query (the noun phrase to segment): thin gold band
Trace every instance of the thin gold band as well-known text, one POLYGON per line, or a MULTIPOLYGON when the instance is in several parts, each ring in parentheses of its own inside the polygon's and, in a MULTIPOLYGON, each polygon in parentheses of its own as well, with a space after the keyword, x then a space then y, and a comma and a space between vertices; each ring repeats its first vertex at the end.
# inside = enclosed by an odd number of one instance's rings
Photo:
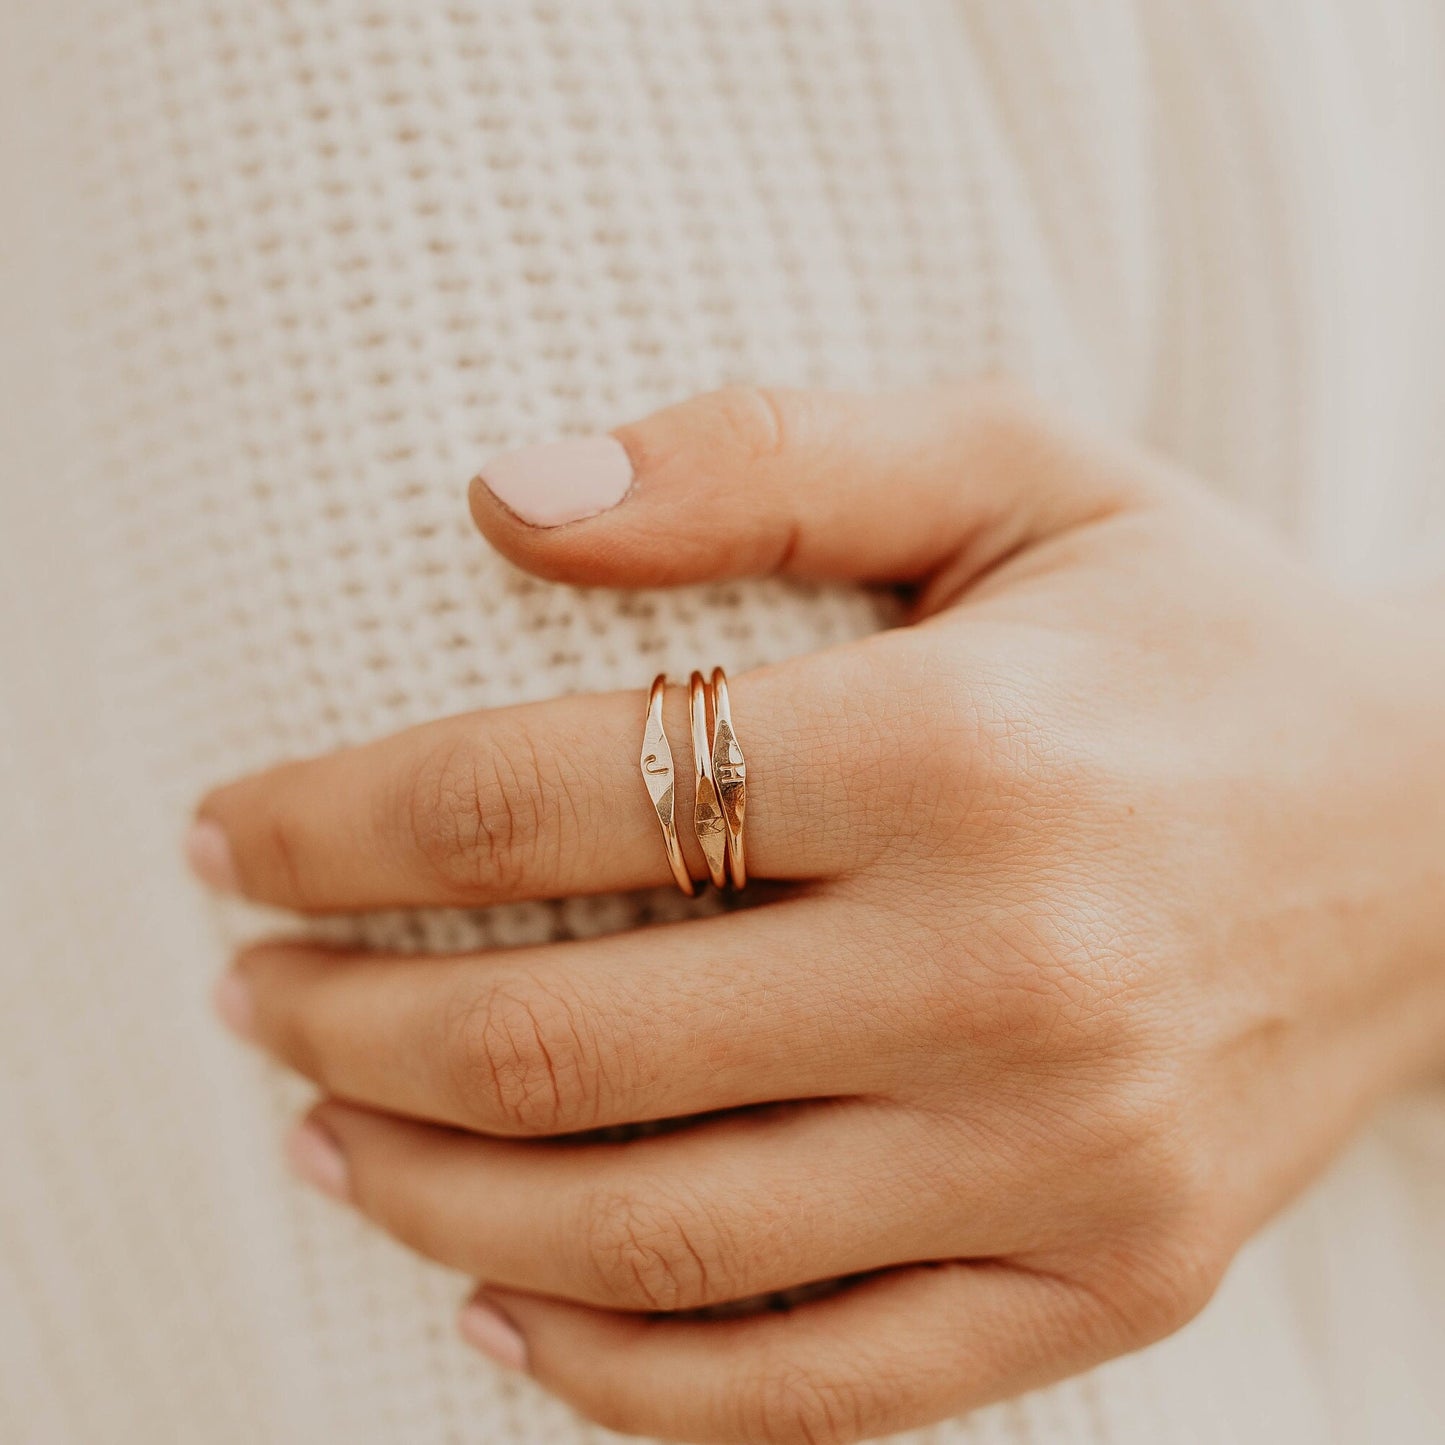
POLYGON ((690 675, 689 689, 691 732, 695 768, 696 794, 694 813, 695 834, 704 854, 713 885, 720 889, 727 885, 728 829, 714 776, 708 717, 709 687, 700 672, 695 671, 690 675))
POLYGON ((661 827, 669 864, 677 886, 687 897, 695 896, 696 888, 689 872, 678 838, 675 821, 675 777, 672 754, 665 732, 662 713, 666 682, 666 674, 659 674, 653 682, 650 692, 641 758, 641 771, 661 827))
POLYGON ((727 679, 722 667, 715 667, 712 676, 713 725, 711 755, 713 781, 723 813, 727 833, 729 870, 733 887, 740 890, 745 887, 747 879, 743 830, 746 798, 746 764, 733 725, 727 679))
MULTIPOLYGON (((727 677, 721 668, 714 668, 710 683, 696 670, 689 678, 689 713, 696 786, 693 825, 712 883, 721 890, 729 884, 741 890, 747 883, 744 825, 746 805, 746 765, 733 723, 727 677)), ((666 674, 655 677, 649 695, 641 758, 641 772, 660 825, 671 872, 680 890, 689 897, 697 891, 678 838, 676 823, 676 771, 663 720, 666 674)))

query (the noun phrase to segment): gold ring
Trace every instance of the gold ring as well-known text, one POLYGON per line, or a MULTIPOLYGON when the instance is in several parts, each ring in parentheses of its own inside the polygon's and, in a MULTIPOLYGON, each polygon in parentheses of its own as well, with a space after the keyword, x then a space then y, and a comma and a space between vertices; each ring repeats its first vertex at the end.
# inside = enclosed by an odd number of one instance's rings
POLYGON ((746 884, 747 878, 743 832, 746 798, 746 763, 734 730, 726 675, 721 667, 715 667, 712 676, 712 686, 714 719, 711 750, 712 776, 726 825, 729 869, 733 886, 740 891, 746 884))
POLYGON ((672 754, 664 729, 662 712, 666 681, 666 674, 659 674, 653 682, 650 692, 641 758, 641 771, 661 827, 668 859, 677 886, 688 897, 694 896, 696 890, 679 843, 675 822, 675 780, 672 754))
MULTIPOLYGON (((729 884, 741 890, 747 881, 744 827, 746 804, 746 764, 733 723, 726 673, 718 666, 709 682, 696 670, 689 678, 689 707, 696 786, 694 828, 712 883, 721 890, 729 884)), ((680 891, 694 897, 696 886, 679 843, 676 825, 676 772, 663 720, 666 674, 656 676, 649 695, 640 769, 661 828, 670 868, 680 891)))
POLYGON ((727 824, 714 778, 708 714, 709 688, 700 672, 693 671, 689 683, 691 731, 695 768, 696 790, 694 825, 696 836, 704 854, 713 885, 721 889, 727 885, 728 837, 727 824))

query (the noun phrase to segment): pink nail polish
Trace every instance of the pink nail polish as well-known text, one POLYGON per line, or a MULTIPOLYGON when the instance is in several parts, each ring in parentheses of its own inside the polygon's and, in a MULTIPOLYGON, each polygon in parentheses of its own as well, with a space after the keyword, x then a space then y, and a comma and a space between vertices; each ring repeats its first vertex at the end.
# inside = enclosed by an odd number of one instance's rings
POLYGON ((239 882, 229 841, 220 825, 209 819, 198 819, 191 826, 184 845, 186 859, 192 871, 203 883, 216 890, 232 893, 239 891, 239 882))
POLYGON ((605 435, 526 448, 497 456, 484 465, 477 478, 498 500, 523 522, 536 527, 552 527, 594 516, 615 506, 625 496, 633 483, 633 468, 627 452, 614 436, 605 435))
POLYGON ((350 1182, 349 1167, 341 1148, 332 1135, 313 1120, 303 1120, 292 1132, 286 1144, 286 1156, 291 1169, 302 1180, 326 1195, 343 1203, 350 1202, 350 1182))
POLYGON ((525 1371, 528 1359, 525 1341, 513 1323, 494 1303, 482 1296, 476 1296, 463 1307, 458 1318, 459 1332, 469 1344, 501 1366, 514 1371, 525 1371))
POLYGON ((250 1040, 254 1031, 254 1002, 249 985, 236 973, 228 972, 220 977, 213 991, 213 1005, 222 1022, 237 1036, 250 1040))

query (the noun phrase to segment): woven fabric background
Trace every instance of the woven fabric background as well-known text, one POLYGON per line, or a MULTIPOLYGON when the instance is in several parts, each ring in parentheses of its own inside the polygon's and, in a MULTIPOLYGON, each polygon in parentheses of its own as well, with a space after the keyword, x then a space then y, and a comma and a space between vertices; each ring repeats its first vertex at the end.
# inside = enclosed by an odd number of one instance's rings
MULTIPOLYGON (((176 842, 198 792, 233 773, 463 709, 647 681, 707 658, 737 671, 876 628, 876 605, 853 592, 762 582, 632 596, 549 587, 488 552, 465 516, 466 478, 494 449, 598 429, 727 380, 878 385, 1002 369, 1101 424, 1151 440, 1291 533, 1343 578, 1388 586, 1445 526, 1441 181, 1445 24, 1432 4, 1141 0, 627 0, 447 0, 14 0, 0 11, 0 1123, 0 1436, 4 1441, 574 1445, 603 1438, 524 1381, 504 1379, 454 1341, 450 1316, 463 1288, 285 1180, 277 1140, 301 1094, 220 1035, 205 1000, 229 947, 268 921, 208 904, 179 872, 176 842)), ((919 1436, 940 1445, 1425 1440, 1444 1413, 1445 1099, 1402 1104, 1297 1210, 1247 1253, 1205 1318, 1172 1342, 1088 1377, 919 1436)), ((432 949, 540 939, 632 925, 680 906, 663 896, 337 923, 340 931, 432 949)))

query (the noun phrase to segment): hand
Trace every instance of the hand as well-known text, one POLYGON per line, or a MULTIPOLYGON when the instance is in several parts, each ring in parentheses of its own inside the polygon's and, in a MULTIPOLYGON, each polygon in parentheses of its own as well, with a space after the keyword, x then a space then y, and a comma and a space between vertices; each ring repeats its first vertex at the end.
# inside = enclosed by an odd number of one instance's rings
MULTIPOLYGON (((278 942, 247 950, 219 994, 230 1022, 328 1095, 292 1142, 301 1171, 421 1253, 488 1282, 462 1323, 475 1341, 614 1428, 689 1441, 842 1442, 923 1423, 1064 1375, 1173 1331, 1203 1305, 1239 1244, 1326 1161, 1379 1096, 1440 1063, 1445 1042, 1440 649, 1405 612, 1347 601, 1157 461, 1080 438, 1007 392, 969 387, 875 398, 731 390, 670 409, 592 445, 504 460, 488 474, 515 512, 477 483, 472 509, 492 542, 536 574, 587 584, 646 586, 770 572, 904 584, 917 598, 911 626, 732 680, 733 710, 749 764, 749 855, 754 874, 790 884, 763 906, 607 938, 449 958, 385 957, 278 942), (704 1320, 678 1311, 858 1274, 849 1287, 784 1311, 704 1320), (552 1136, 703 1113, 709 1117, 625 1142, 557 1141, 552 1136)), ((670 872, 636 762, 647 677, 634 690, 454 718, 232 784, 206 799, 192 849, 205 874, 256 899, 304 910, 489 903, 668 884, 670 872)), ((675 688, 668 731, 685 746, 685 715, 675 688)))

